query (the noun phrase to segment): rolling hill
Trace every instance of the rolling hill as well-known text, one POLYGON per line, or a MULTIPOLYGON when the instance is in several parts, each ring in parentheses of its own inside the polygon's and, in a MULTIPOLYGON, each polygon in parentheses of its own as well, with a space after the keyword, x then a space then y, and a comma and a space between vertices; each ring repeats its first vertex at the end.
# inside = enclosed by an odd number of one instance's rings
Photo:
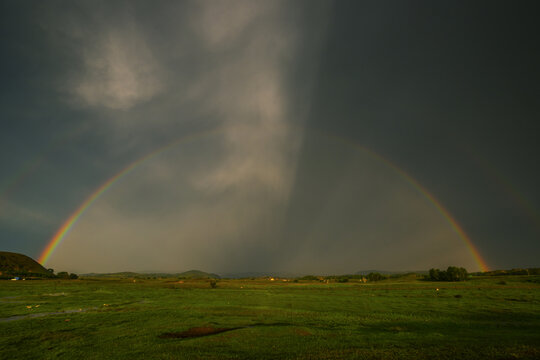
POLYGON ((0 254, 0 277, 23 276, 30 276, 47 277, 51 275, 43 266, 28 256, 22 254, 10 252, 2 252, 0 254))
POLYGON ((199 270, 191 270, 178 274, 178 277, 188 278, 195 279, 208 278, 219 279, 220 277, 219 275, 211 273, 204 272, 199 270))
POLYGON ((199 270, 191 270, 186 272, 178 273, 150 272, 145 272, 141 273, 135 272, 127 272, 105 273, 89 273, 83 274, 80 276, 86 277, 109 278, 174 278, 197 279, 218 279, 221 277, 216 274, 204 272, 199 270))

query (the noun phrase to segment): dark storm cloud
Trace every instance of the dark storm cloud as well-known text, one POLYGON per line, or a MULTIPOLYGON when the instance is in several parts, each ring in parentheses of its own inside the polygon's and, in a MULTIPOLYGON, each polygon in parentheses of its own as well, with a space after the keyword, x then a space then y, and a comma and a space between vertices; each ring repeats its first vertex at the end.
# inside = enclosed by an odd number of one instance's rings
POLYGON ((365 267, 399 269, 449 265, 476 266, 461 241, 438 211, 395 171, 350 144, 361 144, 387 158, 432 192, 464 228, 492 267, 536 266, 534 254, 538 253, 539 147, 534 138, 538 131, 539 59, 533 4, 524 2, 512 7, 507 3, 339 2, 163 2, 2 2, 2 120, 0 136, 0 223, 3 248, 37 256, 58 227, 98 186, 133 161, 177 139, 221 129, 165 152, 124 178, 92 206, 59 249, 52 264, 79 271, 134 270, 184 270, 191 266, 221 272, 258 270, 346 272, 365 267), (328 136, 346 140, 330 142, 328 136))
POLYGON ((323 57, 318 90, 311 119, 312 123, 365 145, 389 158, 434 193, 464 227, 494 267, 535 265, 539 234, 532 217, 538 217, 540 195, 535 185, 540 175, 538 160, 540 152, 536 136, 540 126, 538 122, 539 69, 540 51, 535 37, 538 31, 533 2, 524 2, 515 7, 503 2, 459 3, 389 2, 337 2, 328 45, 323 57), (531 203, 529 210, 516 205, 515 195, 508 192, 493 175, 477 164, 476 158, 498 170, 512 187, 531 203), (537 212, 534 216, 527 215, 531 208, 537 212), (528 254, 522 251, 517 248, 528 248, 528 254))
MULTIPOLYGON (((214 143, 193 150, 193 159, 205 159, 210 165, 185 169, 186 162, 169 158, 167 163, 157 160, 148 182, 156 188, 163 188, 162 180, 174 184, 185 182, 192 192, 213 195, 218 204, 178 202, 175 209, 169 209, 165 196, 159 208, 147 190, 130 201, 131 207, 111 206, 105 219, 113 230, 121 225, 130 230, 133 224, 123 222, 125 213, 134 215, 133 208, 145 208, 148 227, 133 233, 153 236, 151 223, 167 209, 188 221, 191 228, 179 230, 192 234, 180 244, 169 244, 177 249, 205 235, 209 242, 223 236, 225 245, 238 225, 244 204, 266 203, 258 209, 247 210, 246 221, 255 223, 268 209, 287 200, 301 132, 290 132, 289 123, 302 121, 306 100, 306 87, 317 60, 306 66, 297 61, 303 56, 312 58, 318 55, 319 35, 324 35, 325 3, 317 4, 304 14, 299 4, 286 6, 280 2, 235 1, 226 3, 186 2, 151 6, 145 2, 52 3, 26 7, 13 5, 7 12, 15 18, 5 30, 16 34, 6 44, 12 50, 14 60, 9 65, 21 74, 14 81, 21 91, 11 96, 18 101, 9 101, 6 129, 12 134, 39 138, 39 144, 27 139, 19 147, 31 147, 26 157, 17 149, 12 149, 12 168, 6 168, 6 174, 16 173, 23 163, 33 162, 32 156, 47 154, 21 190, 3 194, 6 227, 21 229, 18 238, 9 241, 7 246, 23 248, 21 239, 28 238, 29 244, 38 242, 35 237, 25 233, 20 225, 31 219, 22 215, 34 212, 55 214, 49 224, 58 224, 104 181, 132 161, 172 141, 217 128, 221 130, 214 143), (213 214, 215 223, 221 221, 210 235, 204 231, 205 214, 213 214), (24 71, 40 66, 38 78, 24 71), (36 97, 23 93, 35 83, 36 97), (222 148, 208 157, 208 149, 222 148), (17 103, 33 110, 29 115, 17 103), (303 81, 295 88, 292 78, 303 81), (21 215, 16 222, 11 219, 14 213, 21 215), (311 23, 312 32, 301 29, 311 23), (32 64, 16 62, 19 57, 32 64), (179 178, 173 180, 169 173, 176 173, 179 178), (57 140, 62 146, 50 146, 57 140), (47 104, 40 108, 34 102, 47 104), (84 132, 75 131, 83 125, 84 132)), ((127 236, 116 244, 138 240, 148 248, 155 239, 127 236)), ((90 225, 85 239, 90 247, 97 247, 95 232, 90 225)), ((185 190, 172 187, 169 199, 185 195, 185 190)), ((43 227, 41 243, 53 234, 54 228, 43 227)), ((239 267, 249 267, 252 257, 240 259, 239 267)), ((130 262, 111 260, 118 266, 127 266, 130 262)), ((137 182, 123 185, 137 190, 137 182)), ((142 247, 130 246, 140 253, 142 247)))

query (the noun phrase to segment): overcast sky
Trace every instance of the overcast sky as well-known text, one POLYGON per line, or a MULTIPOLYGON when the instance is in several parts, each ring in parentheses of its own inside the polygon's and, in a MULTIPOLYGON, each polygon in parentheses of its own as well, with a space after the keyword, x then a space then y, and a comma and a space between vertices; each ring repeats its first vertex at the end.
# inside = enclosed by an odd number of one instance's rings
POLYGON ((0 250, 19 252, 37 258, 63 223, 100 186, 135 161, 174 142, 118 180, 87 209, 45 265, 59 271, 185 271, 193 268, 220 273, 267 271, 306 273, 349 273, 364 269, 415 270, 456 265, 479 271, 479 264, 431 197, 461 226, 490 268, 535 267, 540 253, 540 46, 536 2, 324 1, 46 1, 5 1, 1 2, 0 250))

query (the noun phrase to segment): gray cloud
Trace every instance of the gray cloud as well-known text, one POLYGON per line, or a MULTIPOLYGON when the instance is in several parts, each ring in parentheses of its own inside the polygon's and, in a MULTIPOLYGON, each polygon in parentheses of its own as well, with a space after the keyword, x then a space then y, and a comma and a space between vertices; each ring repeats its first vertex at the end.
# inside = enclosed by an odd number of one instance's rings
MULTIPOLYGON (((66 267, 83 266, 81 260, 71 264, 69 253, 91 254, 93 249, 109 248, 114 242, 116 251, 109 251, 109 260, 101 259, 103 267, 121 268, 139 254, 158 253, 159 262, 148 258, 145 266, 172 269, 179 266, 197 266, 206 261, 221 269, 232 267, 243 270, 253 260, 239 249, 250 247, 262 253, 275 239, 271 238, 280 222, 279 209, 286 206, 294 177, 297 156, 302 134, 290 119, 298 119, 298 112, 289 102, 291 89, 286 77, 298 64, 296 50, 301 39, 311 36, 298 27, 300 15, 286 15, 290 9, 286 3, 272 2, 237 1, 224 3, 188 3, 181 9, 189 13, 187 22, 174 29, 182 34, 177 44, 173 35, 169 42, 172 55, 163 53, 157 46, 152 52, 142 45, 146 28, 129 20, 127 30, 104 31, 102 38, 84 58, 84 68, 90 68, 72 92, 85 100, 85 106, 93 106, 112 121, 112 146, 124 136, 119 129, 128 129, 135 138, 154 138, 155 145, 162 134, 186 120, 173 114, 181 113, 205 117, 211 126, 222 129, 212 137, 212 141, 204 140, 170 151, 176 156, 163 156, 147 165, 151 172, 139 172, 145 181, 124 180, 122 193, 140 194, 152 189, 166 189, 167 195, 159 194, 157 202, 143 194, 132 206, 151 208, 139 216, 127 206, 115 206, 114 202, 103 198, 85 217, 53 257, 53 262, 66 267), (194 73, 191 67, 170 69, 171 61, 203 62, 205 66, 194 73), (176 85, 170 77, 163 85, 145 84, 148 79, 160 81, 153 73, 166 73, 179 81, 176 85), (136 106, 153 96, 160 107, 136 106), (190 151, 198 164, 183 156, 182 151, 190 151), (117 254, 120 248, 131 254, 125 258, 117 254), (188 50, 186 44, 198 44, 188 50), (165 196, 178 202, 165 201, 165 196), (264 235, 265 228, 273 232, 264 235), (141 48, 141 55, 133 58, 141 48), (147 126, 152 121, 156 128, 147 126)), ((140 141, 128 140, 136 146, 140 141)), ((262 264, 269 259, 259 259, 262 264)))
POLYGON ((520 25, 535 26, 534 12, 490 5, 491 13, 474 4, 423 4, 305 1, 150 2, 142 1, 45 2, 2 3, 2 74, 2 125, 0 133, 0 183, 10 185, 0 200, 0 235, 5 249, 37 255, 65 219, 98 187, 131 163, 177 140, 179 144, 143 163, 104 193, 75 225, 50 261, 53 268, 71 271, 184 270, 193 267, 219 272, 248 271, 348 272, 373 267, 398 270, 457 265, 478 269, 469 251, 436 208, 397 173, 349 144, 361 144, 383 155, 429 190, 465 229, 492 267, 533 266, 538 247, 536 225, 523 212, 538 209, 537 127, 536 106, 538 56, 529 46, 533 37, 520 25), (500 173, 507 191, 473 160, 475 156, 500 173), (519 18, 514 27, 498 27, 500 15, 519 18), (38 157, 40 165, 24 168, 38 157), (332 135, 346 141, 331 141, 332 135))
POLYGON ((162 83, 159 78, 158 65, 146 43, 136 31, 132 29, 135 25, 129 24, 128 29, 112 30, 103 35, 94 48, 84 50, 82 55, 84 64, 84 71, 80 78, 74 82, 72 92, 85 106, 101 106, 113 109, 128 109, 139 103, 150 99, 163 90, 162 83))

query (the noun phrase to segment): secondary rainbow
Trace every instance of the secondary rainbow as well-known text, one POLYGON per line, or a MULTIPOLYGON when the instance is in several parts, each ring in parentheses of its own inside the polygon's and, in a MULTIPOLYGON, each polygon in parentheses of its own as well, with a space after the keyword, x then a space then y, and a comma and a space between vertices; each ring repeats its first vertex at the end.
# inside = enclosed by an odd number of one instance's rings
POLYGON ((0 206, 2 201, 19 186, 46 161, 48 156, 59 148, 75 135, 82 131, 82 128, 76 132, 68 131, 64 132, 54 139, 45 147, 40 152, 40 154, 27 161, 12 175, 5 180, 0 186, 0 206))
MULTIPOLYGON (((105 182, 92 193, 61 226, 51 239, 39 257, 38 262, 45 265, 54 251, 85 212, 98 198, 122 178, 133 171, 140 165, 160 154, 182 143, 216 133, 220 129, 215 129, 181 138, 154 151, 131 163, 105 182)), ((347 139, 332 135, 324 134, 323 135, 358 149, 364 152, 375 159, 380 161, 393 170, 402 178, 411 185, 428 200, 447 221, 451 226, 453 230, 466 245, 481 271, 489 271, 488 265, 463 229, 451 215, 429 191, 420 185, 421 184, 397 166, 382 156, 365 147, 359 145, 347 139)), ((309 130, 315 132, 321 134, 319 131, 309 130)))
POLYGON ((499 187, 503 189, 524 212, 526 216, 530 219, 531 223, 535 226, 536 231, 540 236, 540 213, 535 207, 512 183, 509 178, 504 175, 487 159, 471 149, 465 148, 470 158, 474 160, 479 167, 493 180, 497 183, 499 187))

